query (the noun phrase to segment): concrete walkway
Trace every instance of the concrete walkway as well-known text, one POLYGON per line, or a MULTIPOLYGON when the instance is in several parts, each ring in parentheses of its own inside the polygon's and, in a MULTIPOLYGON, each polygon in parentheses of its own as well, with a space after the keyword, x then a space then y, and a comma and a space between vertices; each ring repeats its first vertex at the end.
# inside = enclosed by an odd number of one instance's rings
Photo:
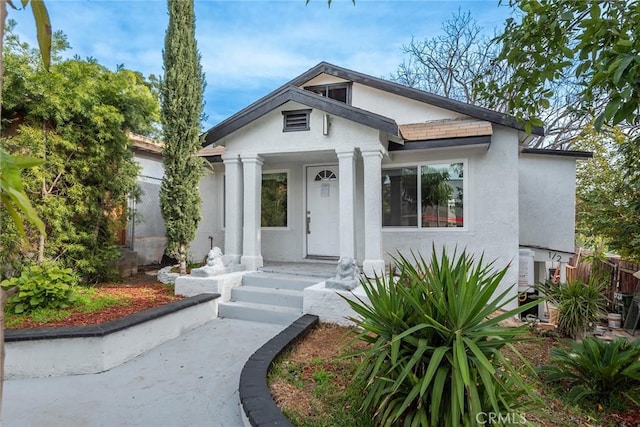
POLYGON ((239 404, 238 389, 240 373, 247 359, 261 346, 284 329, 286 325, 265 324, 231 319, 216 319, 109 371, 99 374, 5 381, 2 414, 4 427, 32 426, 37 427, 126 426, 173 427, 186 426, 243 427, 239 404))

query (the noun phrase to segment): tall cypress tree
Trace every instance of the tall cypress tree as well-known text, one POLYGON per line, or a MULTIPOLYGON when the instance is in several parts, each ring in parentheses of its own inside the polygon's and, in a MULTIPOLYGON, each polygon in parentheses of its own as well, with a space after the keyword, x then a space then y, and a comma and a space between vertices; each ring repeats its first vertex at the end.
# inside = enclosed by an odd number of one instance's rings
POLYGON ((167 242, 166 252, 180 261, 180 274, 186 274, 186 260, 189 243, 194 239, 197 226, 201 218, 200 211, 201 200, 198 185, 203 174, 202 159, 196 156, 201 145, 200 132, 200 122, 203 106, 204 75, 200 63, 200 55, 197 49, 195 37, 195 17, 193 0, 168 0, 169 22, 165 37, 164 60, 164 77, 161 88, 162 106, 161 110, 164 139, 163 159, 165 170, 160 193, 161 211, 165 222, 167 242))

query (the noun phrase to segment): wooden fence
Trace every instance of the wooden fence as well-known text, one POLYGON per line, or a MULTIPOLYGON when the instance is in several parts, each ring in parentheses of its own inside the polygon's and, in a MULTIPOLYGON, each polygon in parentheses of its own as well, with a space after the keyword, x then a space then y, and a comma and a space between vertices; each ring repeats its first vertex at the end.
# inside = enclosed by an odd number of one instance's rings
POLYGON ((640 264, 623 260, 617 257, 609 257, 603 260, 599 260, 593 263, 584 261, 584 256, 580 260, 578 256, 574 256, 567 266, 566 275, 568 281, 579 280, 586 282, 590 279, 592 275, 597 274, 607 281, 607 287, 605 295, 609 304, 616 304, 616 294, 621 294, 626 295, 633 294, 639 290, 638 285, 640 280, 632 275, 640 270, 640 264))

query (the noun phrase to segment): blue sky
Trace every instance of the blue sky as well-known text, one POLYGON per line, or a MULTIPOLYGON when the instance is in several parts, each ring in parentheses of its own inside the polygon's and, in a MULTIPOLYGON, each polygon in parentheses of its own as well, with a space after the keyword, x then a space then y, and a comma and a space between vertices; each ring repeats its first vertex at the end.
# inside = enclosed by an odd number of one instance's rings
MULTIPOLYGON (((460 8, 464 12, 469 11, 487 33, 492 34, 495 28, 501 28, 511 12, 508 7, 499 5, 497 0, 454 1, 434 0, 357 0, 355 7, 350 0, 334 0, 329 9, 325 0, 312 0, 306 7, 304 0, 195 0, 196 36, 207 83, 205 94, 207 120, 202 126, 207 129, 320 62, 325 61, 378 77, 389 77, 403 60, 402 46, 410 42, 412 37, 423 39, 441 33, 441 24, 460 8)), ((93 57, 112 70, 119 64, 147 75, 151 74, 162 75, 162 49, 168 19, 166 2, 158 0, 45 0, 54 30, 62 30, 67 36, 72 48, 67 56, 93 57)), ((18 21, 17 32, 23 40, 35 45, 35 29, 30 11, 17 11, 9 9, 9 18, 18 21)))

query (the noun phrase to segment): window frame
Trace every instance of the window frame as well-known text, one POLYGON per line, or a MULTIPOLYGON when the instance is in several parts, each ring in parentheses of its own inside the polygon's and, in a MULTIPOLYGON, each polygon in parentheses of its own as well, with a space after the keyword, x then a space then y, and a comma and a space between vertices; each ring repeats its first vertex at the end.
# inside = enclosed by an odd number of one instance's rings
POLYGON ((314 92, 318 91, 322 89, 325 95, 320 95, 340 102, 342 101, 327 97, 329 89, 346 89, 346 99, 345 103, 348 105, 352 105, 352 90, 353 82, 341 82, 339 83, 329 83, 325 84, 313 85, 303 87, 303 89, 309 91, 314 92))
MULTIPOLYGON (((391 164, 383 165, 382 170, 390 170, 406 168, 416 168, 418 172, 416 176, 417 184, 417 196, 418 200, 416 204, 417 226, 409 226, 403 225, 397 226, 381 224, 382 229, 386 231, 413 231, 417 230, 442 231, 452 232, 453 231, 467 231, 469 227, 468 188, 468 159, 464 158, 451 159, 433 160, 418 162, 391 164), (422 226, 422 166, 449 164, 450 165, 455 163, 462 163, 463 176, 462 181, 462 188, 463 194, 462 201, 463 205, 462 209, 463 227, 426 227, 422 226)), ((382 194, 382 182, 380 189, 382 194)))
POLYGON ((290 169, 270 169, 268 170, 263 170, 261 174, 261 204, 260 208, 261 214, 261 220, 262 218, 263 203, 262 192, 262 176, 269 174, 280 174, 282 173, 286 174, 287 191, 286 200, 287 205, 286 214, 286 226, 262 226, 262 219, 260 222, 260 226, 261 230, 290 230, 291 212, 291 189, 290 185, 291 183, 290 176, 291 178, 290 169))
POLYGON ((291 132, 310 131, 310 121, 311 109, 299 109, 297 110, 292 110, 282 111, 283 119, 283 132, 291 132), (300 126, 296 127, 292 127, 290 123, 289 124, 287 119, 294 115, 302 115, 302 114, 306 115, 305 120, 304 127, 300 126))

